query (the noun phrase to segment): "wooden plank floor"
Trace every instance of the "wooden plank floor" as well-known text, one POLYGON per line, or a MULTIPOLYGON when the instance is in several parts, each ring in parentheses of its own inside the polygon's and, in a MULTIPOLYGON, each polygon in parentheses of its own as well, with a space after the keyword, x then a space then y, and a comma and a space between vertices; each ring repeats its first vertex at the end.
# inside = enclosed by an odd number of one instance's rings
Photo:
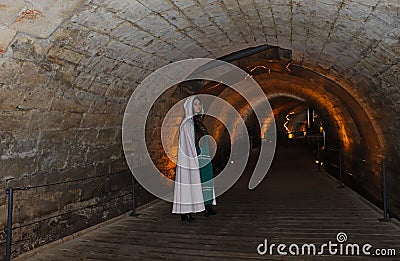
POLYGON ((239 260, 248 259, 281 260, 292 259, 299 260, 326 259, 339 260, 368 259, 372 257, 359 256, 329 255, 315 256, 309 255, 297 256, 289 255, 285 256, 279 255, 275 247, 273 254, 259 255, 256 247, 267 238, 269 246, 272 243, 299 244, 312 243, 318 246, 329 241, 336 243, 336 233, 343 232, 347 234, 348 239, 345 243, 371 244, 374 248, 396 248, 396 256, 384 260, 400 260, 400 228, 390 222, 379 222, 380 215, 348 188, 337 188, 337 182, 322 172, 318 173, 304 147, 280 147, 276 153, 274 162, 267 177, 256 189, 251 191, 247 189, 250 170, 246 172, 228 192, 217 198, 217 204, 214 208, 217 212, 216 216, 205 217, 203 213, 195 213, 195 223, 182 222, 179 216, 171 213, 172 203, 161 201, 141 211, 140 217, 127 217, 51 249, 46 250, 27 260, 216 260, 239 260))

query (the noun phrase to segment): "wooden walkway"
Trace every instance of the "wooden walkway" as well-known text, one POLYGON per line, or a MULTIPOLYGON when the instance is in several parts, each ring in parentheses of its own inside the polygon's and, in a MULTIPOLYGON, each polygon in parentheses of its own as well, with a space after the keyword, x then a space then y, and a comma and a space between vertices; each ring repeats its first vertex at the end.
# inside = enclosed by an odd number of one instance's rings
POLYGON ((172 203, 160 201, 141 211, 140 217, 127 217, 58 246, 42 252, 26 260, 208 260, 241 260, 245 259, 282 260, 290 259, 301 260, 326 259, 330 260, 371 259, 361 253, 361 256, 328 255, 327 250, 323 256, 306 255, 300 256, 289 255, 285 256, 279 255, 275 246, 273 254, 259 255, 256 247, 267 239, 268 245, 284 243, 287 251, 290 244, 297 244, 301 251, 302 244, 309 243, 319 246, 323 243, 338 243, 335 238, 340 231, 346 233, 348 240, 343 243, 359 243, 360 249, 364 243, 371 243, 373 252, 376 248, 396 248, 396 256, 384 260, 400 260, 400 227, 390 222, 377 221, 381 216, 354 192, 347 188, 337 188, 337 182, 323 172, 318 172, 308 155, 302 147, 282 148, 277 150, 274 162, 267 177, 255 190, 249 191, 247 185, 249 178, 248 170, 228 192, 217 198, 216 215, 207 217, 202 213, 195 213, 196 222, 192 223, 182 222, 178 215, 171 214, 172 203))

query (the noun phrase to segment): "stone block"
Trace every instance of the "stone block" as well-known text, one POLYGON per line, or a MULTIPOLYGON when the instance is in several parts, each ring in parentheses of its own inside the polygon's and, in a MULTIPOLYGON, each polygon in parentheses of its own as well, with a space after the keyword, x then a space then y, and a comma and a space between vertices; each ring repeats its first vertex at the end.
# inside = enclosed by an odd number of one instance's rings
POLYGON ((39 152, 40 154, 38 157, 38 171, 41 172, 50 172, 58 170, 61 170, 65 168, 68 161, 68 145, 60 144, 62 145, 49 147, 43 149, 39 152))
POLYGON ((107 150, 107 146, 98 146, 97 144, 93 146, 91 146, 89 147, 86 155, 86 159, 85 159, 87 163, 92 164, 102 163, 107 164, 107 163, 109 160, 109 155, 107 150))
POLYGON ((130 1, 124 1, 122 2, 118 0, 110 0, 112 1, 107 1, 107 3, 106 8, 114 13, 115 13, 120 17, 126 20, 133 22, 133 23, 147 16, 151 13, 151 10, 143 5, 143 4, 139 2, 134 0, 130 1))
POLYGON ((399 28, 400 22, 398 18, 399 18, 398 12, 399 12, 400 5, 398 1, 381 1, 375 6, 373 11, 373 15, 384 21, 385 23, 389 24, 393 27, 395 28, 399 28))
POLYGON ((103 97, 99 97, 97 98, 96 98, 90 106, 90 108, 86 111, 89 113, 105 113, 105 110, 107 106, 106 101, 107 103, 107 99, 103 97))
POLYGON ((18 75, 21 69, 22 63, 17 62, 13 60, 8 59, 1 62, 0 63, 0 86, 2 86, 6 84, 12 87, 16 77, 18 75))
POLYGON ((105 129, 100 129, 97 136, 97 140, 96 144, 99 145, 107 145, 114 144, 115 142, 115 135, 116 131, 115 128, 103 128, 105 129))
POLYGON ((162 12, 161 15, 163 17, 169 21, 173 24, 180 29, 183 29, 191 26, 192 25, 188 19, 184 16, 183 16, 181 12, 175 8, 173 8, 162 12))
POLYGON ((35 154, 33 157, 27 156, 28 157, 23 157, 15 156, 17 157, 6 156, 2 155, 0 159, 0 178, 3 179, 7 179, 19 177, 23 175, 33 174, 33 173, 37 172, 38 168, 38 159, 35 154))
POLYGON ((116 60, 103 56, 99 62, 96 65, 94 69, 98 74, 102 75, 106 75, 112 73, 113 69, 117 66, 118 62, 116 60))
POLYGON ((149 60, 152 57, 147 53, 138 48, 132 48, 131 52, 124 56, 123 61, 131 65, 134 65, 141 68, 152 68, 150 63, 149 60))
POLYGON ((41 112, 43 111, 33 111, 32 116, 30 120, 27 125, 30 129, 35 130, 48 130, 63 129, 67 129, 79 127, 80 123, 82 119, 82 113, 73 113, 67 112, 65 113, 57 111, 41 112))
POLYGON ((100 53, 103 48, 108 44, 110 40, 110 36, 97 32, 91 31, 86 38, 84 38, 80 45, 78 45, 80 52, 84 53, 88 53, 86 54, 90 55, 81 60, 81 65, 88 66, 92 64, 93 64, 92 61, 96 62, 101 59, 100 53), (91 55, 95 55, 94 57, 91 55))
POLYGON ((109 114, 108 118, 105 124, 105 127, 122 127, 123 114, 109 114))
POLYGON ((57 47, 59 46, 55 46, 51 48, 50 49, 47 55, 47 59, 51 62, 56 64, 63 65, 64 63, 68 63, 75 64, 73 65, 79 64, 80 61, 84 56, 81 54, 65 48, 57 47))
POLYGON ((74 130, 76 134, 75 136, 76 138, 77 143, 87 145, 85 144, 89 144, 92 145, 96 143, 97 139, 98 130, 96 129, 85 129, 79 128, 74 130))
POLYGON ((15 137, 12 132, 4 132, 0 134, 1 141, 0 144, 0 156, 5 159, 11 157, 18 157, 22 158, 35 156, 37 149, 37 145, 38 135, 32 135, 30 138, 28 134, 27 136, 22 138, 20 137, 15 137))
POLYGON ((152 10, 156 12, 161 12, 169 9, 173 7, 173 5, 172 3, 168 1, 150 0, 145 0, 147 1, 143 1, 143 4, 152 10))
POLYGON ((85 113, 80 125, 80 128, 96 128, 103 127, 108 117, 108 115, 107 114, 97 113, 85 113))
POLYGON ((15 130, 21 131, 26 130, 30 127, 28 127, 28 123, 31 117, 32 113, 28 111, 2 111, 0 114, 1 121, 0 122, 0 129, 3 131, 17 131, 15 130))
POLYGON ((132 48, 131 47, 120 42, 119 41, 111 40, 109 44, 104 48, 103 54, 108 57, 117 60, 123 60, 123 57, 130 52, 132 48))
MULTIPOLYGON (((109 161, 109 169, 110 173, 118 173, 123 171, 127 171, 129 170, 129 166, 127 164, 126 160, 124 158, 120 158, 115 160, 109 161)), ((143 161, 144 160, 140 161, 143 162, 143 161)))
POLYGON ((77 144, 71 144, 69 148, 68 149, 68 159, 65 165, 64 164, 64 168, 68 168, 72 167, 79 166, 86 164, 86 156, 88 151, 88 147, 87 145, 77 144))
POLYGON ((368 19, 363 23, 362 27, 364 35, 368 39, 372 40, 376 40, 378 41, 383 38, 383 37, 386 33, 388 28, 387 24, 382 20, 378 18, 373 15, 372 15, 368 17, 368 19))
POLYGON ((48 76, 44 73, 39 72, 39 68, 35 63, 28 61, 23 63, 21 69, 20 73, 17 78, 17 84, 20 88, 23 87, 37 87, 42 86, 46 84, 48 80, 48 76))
POLYGON ((13 86, 7 85, 0 85, 0 110, 5 111, 10 111, 14 110, 18 107, 18 103, 22 98, 23 93, 13 86))
POLYGON ((151 32, 156 36, 161 36, 166 35, 173 30, 174 30, 169 23, 162 18, 158 15, 154 14, 151 14, 136 22, 135 24, 146 31, 150 31, 151 32))
POLYGON ((123 22, 117 27, 111 31, 110 35, 115 38, 119 39, 120 41, 125 43, 128 44, 133 44, 137 46, 142 47, 155 38, 153 36, 147 32, 146 32, 135 26, 131 23, 127 22, 123 22))
POLYGON ((82 46, 82 41, 87 38, 90 32, 91 31, 87 28, 77 23, 72 22, 71 20, 68 20, 60 26, 59 29, 54 32, 52 36, 53 41, 59 46, 62 47, 68 46, 68 47, 73 49, 74 50, 79 50, 78 46, 82 46))
POLYGON ((119 24, 123 22, 123 19, 120 18, 115 14, 111 12, 104 8, 100 7, 93 12, 87 15, 87 16, 82 22, 83 25, 90 28, 106 34, 110 33, 112 29, 116 28, 119 24))
MULTIPOLYGON (((74 79, 73 84, 75 86, 79 89, 86 90, 88 90, 94 82, 95 76, 93 75, 82 72, 74 79)), ((95 94, 97 94, 96 92, 95 94)))
MULTIPOLYGON (((0 24, 0 55, 4 54, 6 51, 10 43, 13 39, 16 33, 16 31, 12 29, 10 29, 0 24)), ((1 7, 0 9, 1 11, 1 7)))
POLYGON ((51 102, 50 110, 56 111, 81 113, 86 112, 89 108, 90 104, 92 103, 95 98, 95 96, 89 93, 82 91, 78 89, 64 89, 56 93, 54 98, 51 102))
POLYGON ((65 19, 72 15, 73 11, 83 3, 83 0, 44 0, 39 2, 25 2, 22 8, 18 10, 17 16, 10 25, 10 27, 16 30, 43 38, 49 37, 65 19))
POLYGON ((193 23, 200 27, 212 25, 212 21, 211 21, 209 16, 205 14, 202 8, 198 6, 192 6, 181 10, 185 15, 191 19, 193 23))
POLYGON ((31 109, 40 110, 47 110, 50 108, 51 102, 55 94, 55 90, 50 86, 46 84, 40 85, 34 85, 31 87, 26 87, 24 92, 21 96, 19 100, 16 100, 16 107, 21 110, 33 110, 31 109))

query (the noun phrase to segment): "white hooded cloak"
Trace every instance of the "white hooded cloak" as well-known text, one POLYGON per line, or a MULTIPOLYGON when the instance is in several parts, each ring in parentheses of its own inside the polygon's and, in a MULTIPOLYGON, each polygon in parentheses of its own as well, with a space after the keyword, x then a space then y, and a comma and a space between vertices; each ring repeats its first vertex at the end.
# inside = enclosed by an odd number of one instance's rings
MULTIPOLYGON (((174 193, 174 199, 172 213, 193 213, 205 210, 200 174, 199 165, 195 144, 194 122, 193 119, 194 114, 193 111, 193 102, 196 97, 195 95, 188 97, 184 103, 185 116, 180 125, 179 137, 178 154, 176 170, 174 193)), ((213 205, 216 205, 215 195, 215 191, 213 191, 214 196, 213 205)), ((204 114, 203 105, 200 112, 204 114)))

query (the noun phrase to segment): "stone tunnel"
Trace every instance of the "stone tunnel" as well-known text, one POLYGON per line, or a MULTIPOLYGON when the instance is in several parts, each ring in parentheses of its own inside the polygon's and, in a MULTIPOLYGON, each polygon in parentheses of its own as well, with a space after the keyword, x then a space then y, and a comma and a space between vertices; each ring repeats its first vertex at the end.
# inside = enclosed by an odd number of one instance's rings
MULTIPOLYGON (((164 66, 184 59, 199 58, 223 59, 238 57, 229 61, 245 71, 258 83, 268 98, 274 113, 278 133, 283 137, 290 131, 308 132, 311 113, 324 133, 324 147, 341 148, 345 171, 343 181, 379 208, 383 206, 382 165, 385 161, 387 188, 387 207, 390 217, 400 218, 400 144, 398 134, 400 127, 400 90, 398 84, 400 53, 400 2, 396 0, 131 0, 55 0, 51 1, 3 0, 0 5, 0 182, 2 191, 0 201, 1 254, 5 255, 7 212, 7 188, 14 187, 12 252, 14 257, 123 214, 132 209, 131 173, 125 158, 122 143, 122 123, 126 106, 134 90, 147 76, 164 66), (240 53, 263 47, 268 47, 247 56, 240 53), (287 125, 292 116, 300 123, 287 125)), ((228 101, 242 115, 250 134, 260 137, 260 129, 253 111, 242 97, 228 86, 214 82, 188 81, 172 87, 154 103, 146 124, 146 141, 151 158, 162 173, 173 180, 175 165, 162 149, 161 128, 163 118, 172 106, 191 94, 211 94, 228 101)), ((205 121, 215 139, 220 150, 229 151, 229 139, 220 123, 207 117, 205 121)), ((135 203, 137 207, 152 202, 155 198, 136 182, 135 203)))

